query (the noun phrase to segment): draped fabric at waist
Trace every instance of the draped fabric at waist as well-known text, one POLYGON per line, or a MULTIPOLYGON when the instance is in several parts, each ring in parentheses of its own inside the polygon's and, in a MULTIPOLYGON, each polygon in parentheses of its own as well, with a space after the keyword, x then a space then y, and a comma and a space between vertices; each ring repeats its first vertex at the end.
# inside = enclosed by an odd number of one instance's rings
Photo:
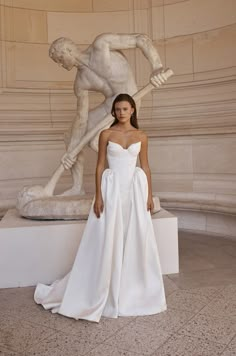
POLYGON ((119 183, 121 196, 124 194, 127 194, 130 190, 130 186, 131 186, 136 167, 136 161, 137 161, 136 157, 130 157, 128 160, 121 157, 122 158, 116 157, 109 157, 109 155, 108 154, 108 159, 109 169, 111 169, 116 175, 118 179, 119 183))

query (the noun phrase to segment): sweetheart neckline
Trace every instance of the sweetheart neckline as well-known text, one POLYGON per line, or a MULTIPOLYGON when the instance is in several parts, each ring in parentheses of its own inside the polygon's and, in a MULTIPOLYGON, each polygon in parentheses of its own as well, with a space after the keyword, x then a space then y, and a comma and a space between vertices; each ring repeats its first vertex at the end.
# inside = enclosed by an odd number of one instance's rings
POLYGON ((109 145, 111 143, 115 144, 119 146, 124 150, 128 150, 132 145, 137 144, 142 142, 140 141, 138 141, 131 144, 126 148, 125 148, 120 144, 119 143, 108 140, 109 145))

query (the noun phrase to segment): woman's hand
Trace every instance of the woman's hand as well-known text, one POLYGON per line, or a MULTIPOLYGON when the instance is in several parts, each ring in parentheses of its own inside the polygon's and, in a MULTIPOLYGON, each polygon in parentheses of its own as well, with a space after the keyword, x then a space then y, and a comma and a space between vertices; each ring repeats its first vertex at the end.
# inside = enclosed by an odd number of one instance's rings
POLYGON ((151 212, 154 208, 154 204, 152 196, 148 196, 147 203, 147 210, 151 212))
POLYGON ((103 200, 102 197, 97 197, 95 198, 94 207, 94 212, 98 219, 99 218, 100 218, 101 213, 103 212, 104 206, 103 200))

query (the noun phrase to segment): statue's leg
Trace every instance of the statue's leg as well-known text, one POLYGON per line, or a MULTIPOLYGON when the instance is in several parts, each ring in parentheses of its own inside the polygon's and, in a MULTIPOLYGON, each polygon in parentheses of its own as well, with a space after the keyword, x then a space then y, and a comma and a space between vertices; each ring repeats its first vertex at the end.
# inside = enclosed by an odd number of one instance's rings
POLYGON ((67 190, 64 193, 60 194, 64 196, 79 195, 84 195, 85 193, 83 186, 83 182, 84 164, 84 151, 82 150, 78 155, 76 161, 71 169, 73 184, 71 188, 67 190))

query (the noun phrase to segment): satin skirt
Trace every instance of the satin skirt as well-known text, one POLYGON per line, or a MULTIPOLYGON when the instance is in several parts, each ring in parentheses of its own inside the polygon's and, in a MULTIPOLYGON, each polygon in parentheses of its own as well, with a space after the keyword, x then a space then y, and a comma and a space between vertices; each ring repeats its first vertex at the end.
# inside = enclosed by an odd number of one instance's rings
POLYGON ((36 304, 42 304, 45 309, 51 309, 52 312, 76 319, 83 319, 98 322, 102 316, 113 318, 120 316, 150 315, 166 310, 166 302, 157 246, 150 213, 147 209, 147 176, 141 168, 136 167, 128 194, 121 194, 118 174, 110 169, 104 170, 102 178, 102 192, 104 203, 104 210, 99 220, 94 213, 92 204, 89 216, 74 263, 71 270, 64 278, 57 280, 50 286, 39 283, 36 288, 34 297, 36 304))

